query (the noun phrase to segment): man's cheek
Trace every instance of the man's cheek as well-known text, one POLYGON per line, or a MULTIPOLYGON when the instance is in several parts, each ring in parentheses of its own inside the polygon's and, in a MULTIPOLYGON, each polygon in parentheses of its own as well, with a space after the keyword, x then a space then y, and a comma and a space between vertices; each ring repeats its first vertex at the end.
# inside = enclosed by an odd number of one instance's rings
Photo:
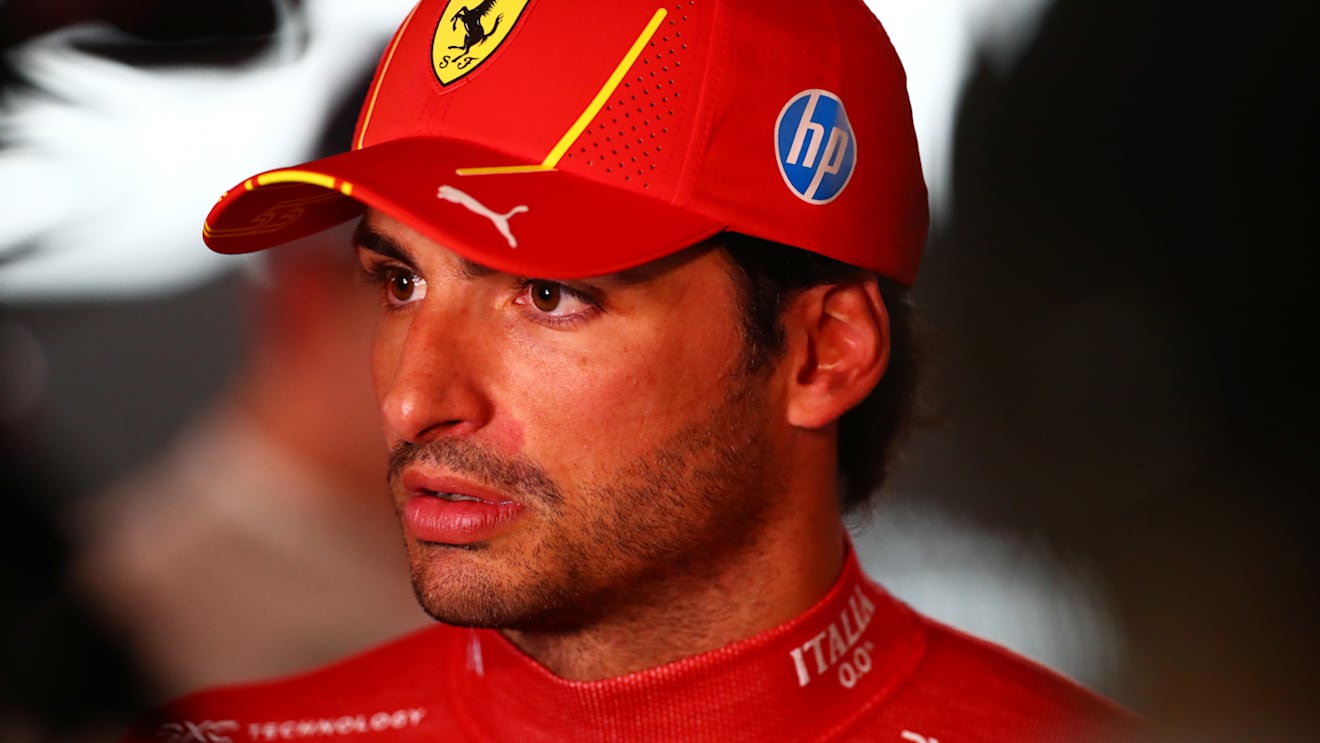
POLYGON ((382 321, 377 327, 370 354, 370 367, 372 382, 378 402, 383 402, 384 397, 396 376, 402 351, 402 345, 398 330, 391 324, 382 321))

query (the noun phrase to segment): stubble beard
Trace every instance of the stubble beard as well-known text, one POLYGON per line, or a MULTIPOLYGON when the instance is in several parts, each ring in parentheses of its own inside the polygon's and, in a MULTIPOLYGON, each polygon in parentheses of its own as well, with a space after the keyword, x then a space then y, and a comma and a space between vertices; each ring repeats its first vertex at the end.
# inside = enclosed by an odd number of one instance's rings
POLYGON ((716 580, 726 566, 756 545, 769 500, 760 487, 767 454, 764 395, 754 378, 740 376, 722 381, 727 387, 722 400, 644 455, 613 472, 595 473, 579 499, 598 506, 588 519, 568 519, 572 499, 538 464, 524 457, 508 458, 467 439, 441 440, 420 446, 407 444, 392 457, 392 472, 413 461, 436 463, 499 488, 524 504, 534 504, 536 517, 544 521, 544 538, 516 558, 501 552, 499 569, 484 569, 480 563, 491 550, 479 545, 469 549, 410 541, 408 545, 414 591, 425 612, 446 624, 535 632, 575 632, 620 615, 644 615, 649 605, 666 604, 677 610, 694 584, 716 580))

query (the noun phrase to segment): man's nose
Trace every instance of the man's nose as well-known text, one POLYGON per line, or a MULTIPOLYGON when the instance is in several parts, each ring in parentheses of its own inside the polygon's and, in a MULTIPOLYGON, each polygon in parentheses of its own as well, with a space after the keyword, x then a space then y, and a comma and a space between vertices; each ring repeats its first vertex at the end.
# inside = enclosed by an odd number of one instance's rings
POLYGON ((493 357, 483 351, 482 338, 491 334, 461 312, 419 311, 412 319, 401 342, 384 340, 384 348, 377 348, 378 380, 383 419, 393 438, 422 444, 443 436, 467 436, 479 430, 490 420, 491 405, 483 384, 488 378, 493 357))

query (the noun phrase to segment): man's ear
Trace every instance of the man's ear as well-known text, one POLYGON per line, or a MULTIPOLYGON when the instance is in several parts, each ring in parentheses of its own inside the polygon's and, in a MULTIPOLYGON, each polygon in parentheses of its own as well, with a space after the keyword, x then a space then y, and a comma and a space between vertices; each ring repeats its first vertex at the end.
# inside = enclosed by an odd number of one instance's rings
POLYGON ((794 299, 784 317, 788 354, 791 364, 787 404, 788 424, 813 429, 829 425, 866 397, 880 381, 888 364, 890 345, 889 318, 875 280, 858 283, 822 285, 806 289, 794 299))

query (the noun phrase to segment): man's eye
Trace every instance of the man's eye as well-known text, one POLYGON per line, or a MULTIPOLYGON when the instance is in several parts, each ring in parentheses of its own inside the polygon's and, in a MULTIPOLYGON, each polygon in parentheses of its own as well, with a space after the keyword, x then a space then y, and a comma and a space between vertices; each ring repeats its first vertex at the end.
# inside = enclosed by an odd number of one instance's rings
POLYGON ((554 320, 558 325, 560 321, 572 321, 584 319, 595 310, 594 303, 576 290, 553 281, 539 280, 528 280, 522 294, 516 303, 530 307, 533 315, 544 320, 554 320))
POLYGON ((426 281, 414 273, 398 268, 389 268, 384 271, 383 281, 385 293, 390 304, 398 306, 421 300, 426 294, 426 281))
POLYGON ((559 307, 563 297, 562 286, 547 282, 532 282, 529 288, 530 299, 533 305, 539 310, 546 313, 554 313, 559 307))

